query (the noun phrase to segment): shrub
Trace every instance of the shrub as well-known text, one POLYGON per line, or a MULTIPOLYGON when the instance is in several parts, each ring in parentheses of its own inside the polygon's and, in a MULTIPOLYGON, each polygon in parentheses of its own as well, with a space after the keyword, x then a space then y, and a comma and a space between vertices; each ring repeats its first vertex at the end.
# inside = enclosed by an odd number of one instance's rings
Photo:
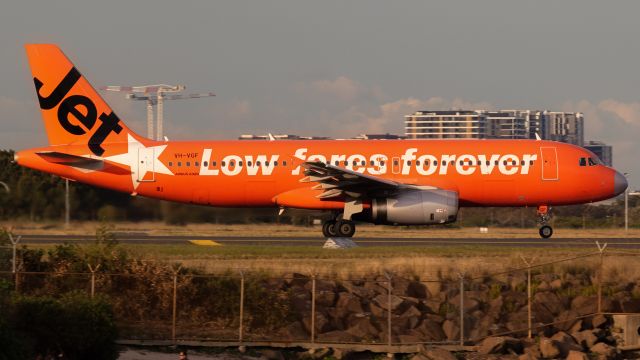
POLYGON ((33 354, 63 353, 67 358, 76 359, 116 359, 118 355, 115 343, 117 332, 110 305, 102 298, 89 299, 84 293, 69 293, 59 299, 55 299, 48 297, 16 297, 11 305, 9 320, 9 324, 20 337, 30 344, 33 354))

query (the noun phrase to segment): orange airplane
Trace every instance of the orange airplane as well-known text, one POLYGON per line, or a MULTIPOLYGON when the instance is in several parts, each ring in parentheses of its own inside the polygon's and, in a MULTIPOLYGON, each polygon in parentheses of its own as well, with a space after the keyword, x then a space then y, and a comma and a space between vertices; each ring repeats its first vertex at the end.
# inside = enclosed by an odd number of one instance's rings
POLYGON ((96 186, 153 198, 209 206, 294 208, 320 210, 330 214, 323 224, 323 234, 328 237, 352 237, 355 231, 355 221, 383 224, 404 224, 421 225, 449 223, 455 221, 460 206, 477 207, 501 206, 510 207, 537 207, 541 226, 539 234, 546 239, 554 232, 548 224, 550 206, 588 203, 611 198, 627 190, 627 180, 622 174, 602 164, 594 154, 583 148, 565 143, 536 140, 370 140, 256 141, 156 141, 137 135, 124 124, 57 46, 49 44, 25 45, 50 146, 17 152, 14 159, 20 165, 96 186))

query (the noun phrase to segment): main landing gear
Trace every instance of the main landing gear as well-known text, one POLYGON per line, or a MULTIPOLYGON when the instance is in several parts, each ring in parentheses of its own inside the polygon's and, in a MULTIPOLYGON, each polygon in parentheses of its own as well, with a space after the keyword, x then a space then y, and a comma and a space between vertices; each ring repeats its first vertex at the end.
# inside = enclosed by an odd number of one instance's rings
POLYGON ((548 225, 548 223, 551 217, 551 208, 545 205, 540 205, 542 206, 538 206, 537 215, 538 213, 538 220, 541 225, 539 231, 539 235, 543 238, 549 238, 553 235, 553 231, 552 227, 548 225))
POLYGON ((348 238, 353 237, 356 229, 355 223, 353 221, 345 220, 337 220, 333 219, 324 222, 322 228, 323 235, 328 238, 331 237, 346 237, 348 238))

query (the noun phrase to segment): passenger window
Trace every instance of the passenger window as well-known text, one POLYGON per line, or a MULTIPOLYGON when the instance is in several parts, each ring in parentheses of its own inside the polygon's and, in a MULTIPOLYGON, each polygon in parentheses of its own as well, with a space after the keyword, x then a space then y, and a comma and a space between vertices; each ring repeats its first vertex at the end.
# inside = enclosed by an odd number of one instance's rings
POLYGON ((513 167, 514 166, 518 163, 514 160, 512 162, 513 167))
POLYGON ((229 164, 231 167, 235 166, 235 162, 234 161, 230 161, 229 164))
POLYGON ((407 166, 411 166, 411 161, 408 161, 406 162, 407 166))
POLYGON ((274 166, 278 166, 278 161, 274 161, 274 166))
POLYGON ((173 166, 173 163, 171 162, 169 162, 169 166, 173 166))
POLYGON ((416 166, 420 166, 420 161, 418 160, 416 160, 416 166))
POLYGON ((287 165, 287 162, 285 161, 283 161, 282 165, 285 166, 287 165))
POLYGON ((186 165, 187 167, 190 166, 190 162, 186 162, 186 165))
POLYGON ((179 162, 177 163, 178 167, 182 166, 182 164, 183 163, 179 162))
POLYGON ((534 161, 532 160, 530 160, 529 164, 532 166, 534 163, 534 161))
POLYGON ((348 166, 348 161, 344 161, 344 166, 348 166))
POLYGON ((223 167, 226 166, 226 162, 224 161, 222 161, 221 164, 223 167))
POLYGON ((339 166, 339 161, 335 161, 334 164, 335 166, 339 166))
POLYGON ((497 159, 495 162, 496 167, 498 164, 499 166, 499 162, 497 159))
POLYGON ((385 165, 385 161, 380 161, 380 165, 383 166, 385 165))
POLYGON ((215 162, 214 160, 212 163, 212 166, 216 166, 217 164, 216 160, 215 162))
POLYGON ((247 166, 252 166, 252 162, 250 161, 248 161, 247 164, 247 166))
POLYGON ((356 166, 357 165, 357 161, 355 159, 353 162, 353 166, 356 166))
POLYGON ((194 164, 197 168, 199 166, 199 162, 195 161, 197 162, 194 162, 194 164))
POLYGON ((361 161, 361 165, 364 166, 366 165, 366 161, 362 160, 364 161, 361 161))
POLYGON ((256 164, 256 166, 260 166, 261 162, 259 161, 257 161, 256 164))
POLYGON ((374 166, 374 162, 372 159, 370 162, 371 167, 372 166, 374 166))
POLYGON ((433 162, 433 166, 437 166, 437 160, 434 160, 433 162))
POLYGON ((238 161, 238 166, 242 166, 242 161, 238 161))
POLYGON ((580 158, 579 162, 579 166, 586 166, 586 158, 582 157, 583 158, 580 158))
POLYGON ((265 161, 265 166, 269 166, 269 161, 265 161))
POLYGON ((204 161, 203 163, 204 167, 208 167, 208 161, 204 161))
POLYGON ((398 160, 394 160, 394 162, 393 160, 394 166, 398 166, 399 164, 398 160))
POLYGON ((446 166, 447 164, 447 162, 443 160, 442 162, 442 166, 446 166))

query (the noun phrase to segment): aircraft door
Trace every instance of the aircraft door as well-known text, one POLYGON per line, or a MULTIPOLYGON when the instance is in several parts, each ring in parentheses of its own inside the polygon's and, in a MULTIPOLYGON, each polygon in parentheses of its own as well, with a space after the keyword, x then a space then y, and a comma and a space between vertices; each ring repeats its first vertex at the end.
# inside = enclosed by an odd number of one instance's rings
POLYGON ((552 181, 555 180, 559 180, 559 173, 556 147, 541 147, 540 149, 542 161, 542 180, 552 181))
POLYGON ((399 174, 401 171, 401 165, 400 158, 398 157, 394 157, 393 156, 391 165, 392 169, 392 173, 395 174, 399 174))
POLYGON ((155 181, 154 162, 154 148, 146 148, 142 147, 138 149, 138 182, 151 182, 155 181))

